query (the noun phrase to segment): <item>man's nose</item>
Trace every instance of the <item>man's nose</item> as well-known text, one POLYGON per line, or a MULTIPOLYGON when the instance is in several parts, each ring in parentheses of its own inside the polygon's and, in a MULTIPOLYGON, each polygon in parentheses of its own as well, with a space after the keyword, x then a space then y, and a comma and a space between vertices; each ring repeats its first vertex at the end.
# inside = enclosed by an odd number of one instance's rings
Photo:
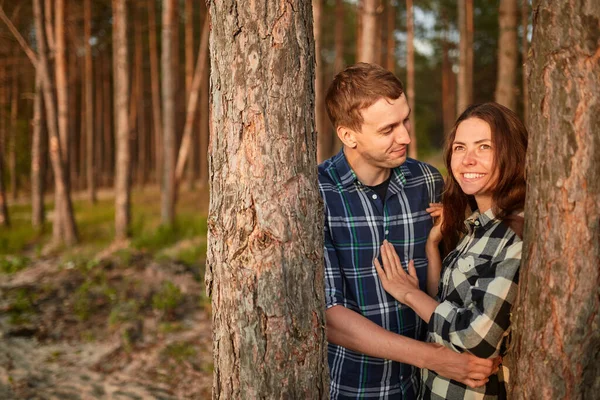
POLYGON ((405 126, 405 124, 400 124, 398 128, 395 133, 395 141, 398 145, 399 144, 407 145, 411 143, 410 133, 409 131, 409 127, 405 126))

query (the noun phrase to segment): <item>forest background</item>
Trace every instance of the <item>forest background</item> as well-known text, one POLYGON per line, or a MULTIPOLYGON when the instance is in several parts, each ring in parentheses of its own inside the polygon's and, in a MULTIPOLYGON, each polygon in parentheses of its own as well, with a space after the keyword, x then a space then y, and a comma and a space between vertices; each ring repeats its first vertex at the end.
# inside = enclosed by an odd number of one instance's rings
MULTIPOLYGON (((209 85, 210 69, 207 10, 204 1, 3 0, 0 4, 0 224, 0 287, 1 294, 0 397, 42 395, 114 396, 122 392, 138 396, 188 398, 208 395, 212 378, 210 304, 203 286, 208 211, 209 85)), ((377 62, 396 73, 405 84, 413 108, 414 144, 411 155, 442 168, 440 148, 458 113, 472 102, 496 100, 514 109, 524 120, 527 101, 523 65, 531 29, 529 1, 426 1, 370 0, 352 1, 314 0, 313 5, 315 46, 317 50, 315 109, 319 161, 329 157, 340 148, 323 111, 323 94, 336 72, 357 61, 377 62)))

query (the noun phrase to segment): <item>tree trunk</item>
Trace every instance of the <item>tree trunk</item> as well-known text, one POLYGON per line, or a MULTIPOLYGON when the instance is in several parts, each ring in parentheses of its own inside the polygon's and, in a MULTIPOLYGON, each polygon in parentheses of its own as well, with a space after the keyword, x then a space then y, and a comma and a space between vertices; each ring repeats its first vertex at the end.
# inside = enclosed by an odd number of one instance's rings
POLYGON ((94 146, 95 152, 94 159, 95 157, 95 165, 94 178, 97 186, 101 187, 101 178, 103 169, 103 165, 102 163, 104 150, 103 145, 104 101, 104 95, 103 82, 104 78, 102 64, 103 66, 103 56, 99 53, 96 58, 95 78, 95 93, 96 97, 95 102, 95 116, 96 114, 95 123, 95 142, 94 146))
MULTIPOLYGON (((207 84, 201 87, 200 112, 200 124, 199 169, 199 183, 202 188, 208 186, 208 149, 210 133, 209 130, 209 116, 210 106, 209 102, 210 86, 208 83, 210 78, 210 65, 207 66, 204 71, 203 82, 207 82, 207 84)), ((201 10, 201 19, 208 18, 209 13, 204 2, 201 2, 200 6, 201 10)))
POLYGON ((443 120, 444 134, 449 134, 454 124, 456 117, 456 86, 455 75, 452 69, 452 64, 449 58, 449 49, 450 45, 448 20, 447 15, 443 12, 442 17, 444 29, 442 47, 442 100, 443 120))
POLYGON ((173 30, 175 11, 177 4, 176 0, 164 0, 163 6, 162 23, 162 52, 161 56, 162 66, 162 78, 163 144, 163 174, 161 196, 161 223, 165 225, 173 225, 175 216, 175 148, 176 144, 175 93, 176 72, 174 68, 173 55, 177 48, 173 35, 173 30))
POLYGON ((409 146, 409 158, 417 159, 418 150, 415 117, 415 95, 414 50, 414 35, 413 12, 413 4, 412 0, 406 0, 407 16, 407 91, 406 95, 410 109, 412 110, 409 118, 411 127, 410 131, 411 143, 409 146))
POLYGON ((41 83, 41 77, 39 71, 36 71, 36 85, 34 101, 34 114, 32 124, 33 131, 32 140, 31 169, 32 215, 32 226, 37 229, 42 229, 45 219, 44 197, 45 187, 45 179, 47 167, 47 141, 45 125, 45 119, 43 115, 43 103, 41 83))
POLYGON ((137 180, 138 185, 143 186, 146 181, 147 172, 146 170, 148 165, 146 161, 147 145, 147 136, 145 116, 145 77, 143 65, 144 58, 143 49, 144 51, 141 12, 141 7, 138 5, 136 9, 135 17, 131 19, 134 21, 135 41, 134 52, 136 75, 136 82, 137 102, 136 106, 137 112, 137 139, 138 151, 133 153, 137 155, 137 180))
POLYGON ((395 47, 395 28, 396 12, 395 8, 392 3, 392 0, 387 0, 387 19, 386 24, 387 32, 386 39, 387 37, 386 48, 386 58, 385 65, 387 69, 393 73, 395 73, 396 66, 395 47))
POLYGON ((207 288, 213 302, 214 399, 244 398, 293 399, 319 399, 327 397, 329 388, 326 355, 323 279, 322 207, 318 195, 316 169, 316 136, 313 124, 314 47, 312 42, 311 3, 301 0, 273 3, 269 1, 239 1, 235 9, 226 0, 210 0, 213 35, 211 39, 212 86, 211 194, 209 218, 207 288))
MULTIPOLYGON (((10 178, 11 197, 13 201, 16 201, 18 192, 17 161, 17 145, 16 143, 18 134, 17 129, 19 98, 19 94, 18 75, 16 67, 17 63, 16 62, 12 69, 11 90, 11 101, 10 126, 8 140, 8 167, 10 178)), ((15 60, 17 60, 17 56, 15 54, 15 60)))
POLYGON ((516 362, 514 366, 513 399, 596 399, 600 390, 600 160, 600 142, 598 134, 600 123, 600 47, 597 28, 592 40, 592 27, 598 28, 600 19, 600 4, 595 0, 580 0, 567 3, 557 0, 539 0, 535 8, 534 31, 528 63, 531 102, 539 107, 531 116, 529 150, 527 161, 528 192, 525 209, 526 214, 524 257, 521 269, 520 299, 513 331, 516 362))
POLYGON ((521 44, 522 62, 522 84, 523 118, 527 127, 529 120, 529 94, 527 78, 527 68, 528 46, 529 11, 529 0, 521 0, 521 22, 523 35, 521 44))
POLYGON ((331 133, 326 131, 325 110, 325 105, 324 70, 323 66, 324 61, 321 55, 321 46, 322 16, 323 0, 312 0, 313 16, 314 20, 313 25, 315 45, 315 56, 316 60, 315 75, 315 118, 318 142, 317 143, 317 162, 320 163, 331 156, 332 146, 332 137, 331 133))
MULTIPOLYGON (((7 90, 6 85, 0 85, 0 226, 10 226, 10 222, 7 204, 6 194, 4 182, 4 162, 3 157, 5 149, 5 144, 7 136, 7 123, 6 116, 7 90)), ((0 81, 5 82, 7 79, 7 69, 5 60, 0 59, 0 81)))
POLYGON ((376 63, 380 60, 378 54, 376 53, 378 37, 377 32, 378 12, 377 8, 378 4, 378 0, 363 0, 363 8, 361 14, 357 17, 361 19, 360 45, 358 61, 361 62, 376 63))
POLYGON ((335 9, 335 14, 336 16, 335 21, 334 36, 335 53, 334 70, 334 74, 341 72, 344 68, 345 64, 344 59, 344 23, 345 19, 344 12, 344 4, 343 0, 336 0, 335 9))
POLYGON ((103 175, 103 181, 106 186, 113 186, 113 168, 114 164, 113 159, 114 149, 113 140, 112 123, 113 121, 112 108, 111 73, 111 60, 108 51, 104 58, 103 66, 104 66, 103 88, 104 94, 104 146, 103 175))
MULTIPOLYGON (((6 193, 3 179, 0 178, 0 226, 10 227, 10 222, 7 203, 6 198, 6 193)), ((2 148, 0 145, 0 177, 4 176, 3 165, 4 165, 2 148)))
POLYGON ((192 137, 195 119, 198 109, 198 102, 199 92, 203 83, 206 84, 202 79, 206 68, 206 64, 208 56, 208 46, 210 26, 210 20, 206 17, 201 37, 201 41, 193 79, 190 89, 190 94, 187 106, 185 125, 181 143, 178 154, 175 174, 176 178, 176 189, 181 181, 192 142, 192 137))
POLYGON ((88 195, 91 202, 94 203, 97 201, 96 188, 96 178, 94 156, 94 147, 95 139, 93 109, 94 111, 93 74, 91 44, 91 21, 92 15, 91 4, 91 0, 84 0, 84 31, 85 53, 85 103, 86 111, 85 115, 86 129, 86 172, 88 195))
POLYGON ((56 47, 54 37, 54 23, 52 13, 53 8, 52 4, 54 0, 45 0, 45 6, 44 4, 45 13, 44 28, 45 30, 48 49, 50 53, 54 53, 56 47))
POLYGON ((518 51, 517 40, 517 0, 500 0, 499 15, 498 67, 496 88, 495 93, 495 101, 513 110, 516 108, 516 82, 518 51))
POLYGON ((130 163, 130 137, 128 107, 129 101, 129 74, 127 28, 127 13, 126 0, 113 0, 113 47, 115 115, 116 151, 115 174, 115 240, 122 240, 127 239, 130 221, 130 182, 131 178, 130 163))
POLYGON ((457 113, 460 114, 473 102, 473 87, 472 83, 473 67, 473 22, 472 18, 473 14, 473 0, 457 0, 458 14, 458 23, 460 32, 459 53, 458 93, 457 106, 457 113))
MULTIPOLYGON (((186 102, 189 104, 192 87, 192 83, 194 76, 194 25, 193 12, 194 14, 193 0, 185 0, 185 74, 186 102)), ((195 179, 195 161, 197 149, 195 145, 197 136, 197 134, 192 133, 191 142, 188 153, 187 171, 188 185, 191 191, 194 187, 195 179)), ((194 115, 198 113, 197 106, 194 113, 194 115)), ((187 124, 187 115, 186 117, 186 126, 187 124)), ((184 136, 185 134, 185 127, 184 129, 184 136)))
POLYGON ((37 39, 39 59, 37 67, 41 78, 45 109, 46 123, 49 135, 49 151, 54 175, 56 198, 53 227, 53 242, 57 244, 64 241, 68 246, 77 242, 77 229, 75 223, 66 172, 62 154, 62 147, 58 128, 56 104, 54 98, 53 82, 50 74, 46 46, 45 31, 43 25, 44 18, 42 13, 41 0, 33 0, 35 27, 37 39), (56 229, 59 224, 61 229, 56 229))
POLYGON ((149 43, 150 69, 153 125, 156 158, 155 162, 155 166, 157 181, 162 175, 163 158, 162 145, 163 141, 162 126, 161 99, 161 84, 158 57, 157 32, 157 21, 155 0, 148 0, 147 5, 148 9, 149 43))

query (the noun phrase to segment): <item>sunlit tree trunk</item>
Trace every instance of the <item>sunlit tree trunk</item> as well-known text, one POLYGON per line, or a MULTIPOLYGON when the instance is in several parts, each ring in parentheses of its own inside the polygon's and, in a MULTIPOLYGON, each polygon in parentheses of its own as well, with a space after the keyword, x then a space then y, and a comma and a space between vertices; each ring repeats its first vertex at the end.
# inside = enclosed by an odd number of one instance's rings
POLYGON ((238 1, 234 15, 229 0, 211 0, 212 32, 211 44, 212 84, 211 194, 209 218, 207 288, 213 302, 214 399, 320 399, 328 397, 328 388, 324 317, 322 211, 318 195, 316 169, 316 136, 313 123, 314 48, 312 41, 311 2, 300 0, 273 3, 269 0, 238 1), (266 36, 260 32, 274 32, 266 36))
POLYGON ((103 80, 104 102, 104 133, 103 137, 104 143, 104 158, 102 172, 103 170, 104 182, 106 186, 113 186, 114 165, 113 158, 115 147, 113 143, 113 130, 112 132, 113 114, 112 100, 113 98, 111 88, 112 79, 111 70, 111 60, 109 52, 107 52, 104 57, 103 67, 104 71, 103 80))
POLYGON ((378 36, 377 34, 378 10, 377 8, 379 0, 363 0, 362 3, 363 6, 361 14, 357 17, 361 19, 360 45, 358 61, 361 62, 376 63, 379 61, 379 57, 376 51, 377 49, 378 36))
POLYGON ((386 53, 385 68, 394 73, 395 73, 396 66, 395 45, 395 28, 396 10, 393 4, 393 0, 387 0, 387 12, 386 14, 387 18, 386 25, 387 31, 386 40, 386 53))
MULTIPOLYGON (((1 84, 0 87, 0 226, 10 226, 10 222, 7 204, 6 192, 4 182, 4 159, 5 145, 7 137, 7 117, 6 119, 7 88, 5 84, 1 84)), ((7 69, 5 60, 0 59, 0 82, 7 82, 7 69)))
POLYGON ((96 100, 95 98, 95 142, 94 146, 95 152, 95 165, 96 171, 94 171, 96 184, 99 188, 102 184, 100 180, 103 169, 103 155, 104 151, 103 140, 104 106, 103 71, 103 56, 100 52, 95 59, 96 68, 94 69, 95 91, 96 100))
POLYGON ((452 69, 452 64, 449 58, 449 49, 450 45, 448 20, 447 16, 444 12, 442 15, 443 24, 444 28, 442 48, 442 102, 443 120, 444 134, 448 134, 453 127, 456 117, 456 84, 455 75, 452 69))
POLYGON ((44 194, 45 190, 45 179, 47 167, 47 139, 45 125, 45 120, 43 110, 43 103, 41 83, 41 77, 39 71, 36 71, 36 85, 34 101, 34 112, 32 124, 33 131, 32 138, 31 169, 31 191, 32 213, 32 226, 38 229, 41 229, 45 220, 44 194))
POLYGON ((151 91, 152 107, 152 114, 155 149, 155 169, 158 182, 162 176, 163 160, 163 145, 161 99, 161 85, 158 56, 157 33, 157 20, 155 0, 148 0, 147 5, 148 10, 149 44, 150 68, 151 91))
POLYGON ((41 0, 33 0, 35 27, 39 59, 37 67, 41 77, 44 99, 46 123, 49 135, 49 152, 53 170, 56 196, 54 197, 59 201, 55 204, 53 228, 53 242, 57 244, 63 242, 70 246, 77 242, 77 233, 67 178, 65 165, 63 161, 62 150, 58 126, 57 110, 54 95, 54 88, 52 76, 49 72, 49 65, 47 56, 45 32, 43 25, 44 18, 41 4, 41 0), (61 229, 57 229, 57 225, 61 225, 61 229))
POLYGON ((457 114, 462 113, 473 100, 473 77, 473 49, 472 45, 473 41, 473 0, 457 0, 458 14, 458 22, 460 34, 459 51, 459 62, 457 104, 457 114))
POLYGON ((45 5, 44 6, 45 14, 44 12, 45 17, 44 22, 44 27, 46 35, 48 49, 50 53, 54 53, 56 47, 55 42, 54 22, 53 17, 53 5, 52 5, 55 0, 44 0, 45 5))
POLYGON ((94 101, 93 85, 94 79, 92 62, 91 41, 91 21, 92 15, 91 4, 91 0, 84 0, 84 35, 85 57, 85 103, 86 143, 86 177, 88 194, 89 200, 93 203, 97 202, 96 187, 96 175, 94 157, 95 132, 94 129, 94 101))
POLYGON ((18 56, 15 55, 15 62, 12 69, 11 86, 11 99, 10 122, 8 141, 8 167, 10 178, 10 192, 12 200, 16 201, 18 193, 18 182, 17 159, 17 144, 18 128, 17 124, 19 108, 19 87, 18 74, 15 67, 17 64, 16 60, 18 56))
POLYGON ((144 40, 142 28, 143 24, 142 19, 142 13, 143 7, 136 2, 134 22, 134 41, 135 39, 134 51, 136 83, 137 101, 136 107, 137 111, 137 151, 133 153, 137 155, 137 184, 142 186, 146 183, 147 175, 147 169, 150 164, 147 162, 148 134, 146 127, 145 96, 145 77, 143 65, 144 59, 144 40))
MULTIPOLYGON (((189 104, 192 83, 194 76, 194 13, 193 0, 185 0, 185 6, 184 10, 185 14, 185 77, 186 99, 187 104, 189 104)), ((196 171, 195 167, 197 147, 196 144, 198 135, 192 132, 191 143, 188 152, 187 173, 188 185, 191 191, 194 187, 196 175, 195 172, 196 171)), ((198 114, 197 109, 196 109, 194 114, 198 114)), ((186 126, 187 124, 187 115, 186 117, 186 126)), ((192 128, 195 129, 196 125, 192 128)))
POLYGON ((344 25, 345 19, 344 4, 343 0, 336 0, 335 7, 335 16, 334 39, 335 52, 334 71, 334 75, 344 69, 345 64, 344 59, 344 25))
POLYGON ((409 157, 416 159, 417 158, 418 150, 415 117, 415 97, 414 46, 414 35, 413 12, 413 4, 412 0, 406 0, 407 16, 407 93, 406 93, 409 106, 412 111, 409 118, 411 127, 410 131, 411 143, 409 146, 409 157))
POLYGON ((320 163, 331 156, 332 138, 330 133, 325 130, 325 108, 324 70, 323 65, 324 61, 321 55, 321 37, 323 0, 312 0, 313 16, 314 20, 313 25, 315 45, 315 57, 316 61, 315 74, 315 118, 318 142, 317 147, 317 162, 320 163))
MULTIPOLYGON (((209 102, 210 86, 208 83, 210 78, 210 65, 207 66, 204 71, 203 82, 207 82, 207 84, 201 87, 200 112, 200 124, 199 168, 199 181, 201 187, 208 187, 208 154, 209 138, 210 134, 209 129, 209 114, 210 106, 209 102)), ((202 24, 204 24, 204 18, 208 17, 208 11, 204 2, 201 2, 200 6, 201 12, 202 24)), ((210 54, 208 54, 209 59, 210 61, 210 54)))
POLYGON ((600 4, 595 0, 579 0, 568 3, 558 0, 538 0, 534 9, 534 29, 528 66, 531 103, 538 106, 531 114, 527 168, 528 191, 525 209, 525 241, 519 293, 519 307, 512 312, 516 317, 513 330, 516 362, 513 368, 513 399, 597 399, 600 392, 600 285, 600 142, 598 134, 600 121, 600 42, 590 39, 592 25, 597 28, 600 20, 600 4))
POLYGON ((129 102, 129 74, 127 28, 127 15, 126 0, 113 0, 113 48, 115 115, 116 156, 115 169, 115 240, 123 240, 127 238, 130 220, 130 182, 131 178, 130 136, 128 108, 129 102))
POLYGON ((521 43, 522 65, 522 90, 523 112, 523 117, 526 124, 528 124, 529 118, 529 95, 527 75, 527 65, 528 49, 529 45, 528 41, 529 21, 529 0, 521 0, 521 18, 522 34, 523 34, 521 43))
POLYGON ((516 82, 518 51, 517 38, 517 0, 500 0, 499 15, 498 67, 497 74, 497 80, 495 94, 495 101, 513 110, 516 108, 516 82))
POLYGON ((174 40, 173 29, 175 22, 175 8, 178 6, 176 0, 164 0, 163 4, 162 25, 162 101, 163 123, 163 171, 161 197, 161 222, 165 225, 173 225, 175 217, 175 164, 176 160, 175 150, 176 142, 175 95, 176 73, 173 60, 174 54, 177 50, 177 46, 174 40))

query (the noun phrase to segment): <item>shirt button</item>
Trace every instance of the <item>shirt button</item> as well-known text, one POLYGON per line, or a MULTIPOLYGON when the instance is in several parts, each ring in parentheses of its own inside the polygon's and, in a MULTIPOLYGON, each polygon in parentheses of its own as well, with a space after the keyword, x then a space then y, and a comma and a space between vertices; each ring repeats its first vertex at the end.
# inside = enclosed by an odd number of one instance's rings
POLYGON ((372 199, 377 199, 378 196, 375 194, 373 194, 372 197, 372 199))
POLYGON ((389 234, 389 230, 386 230, 385 233, 387 236, 389 234))

